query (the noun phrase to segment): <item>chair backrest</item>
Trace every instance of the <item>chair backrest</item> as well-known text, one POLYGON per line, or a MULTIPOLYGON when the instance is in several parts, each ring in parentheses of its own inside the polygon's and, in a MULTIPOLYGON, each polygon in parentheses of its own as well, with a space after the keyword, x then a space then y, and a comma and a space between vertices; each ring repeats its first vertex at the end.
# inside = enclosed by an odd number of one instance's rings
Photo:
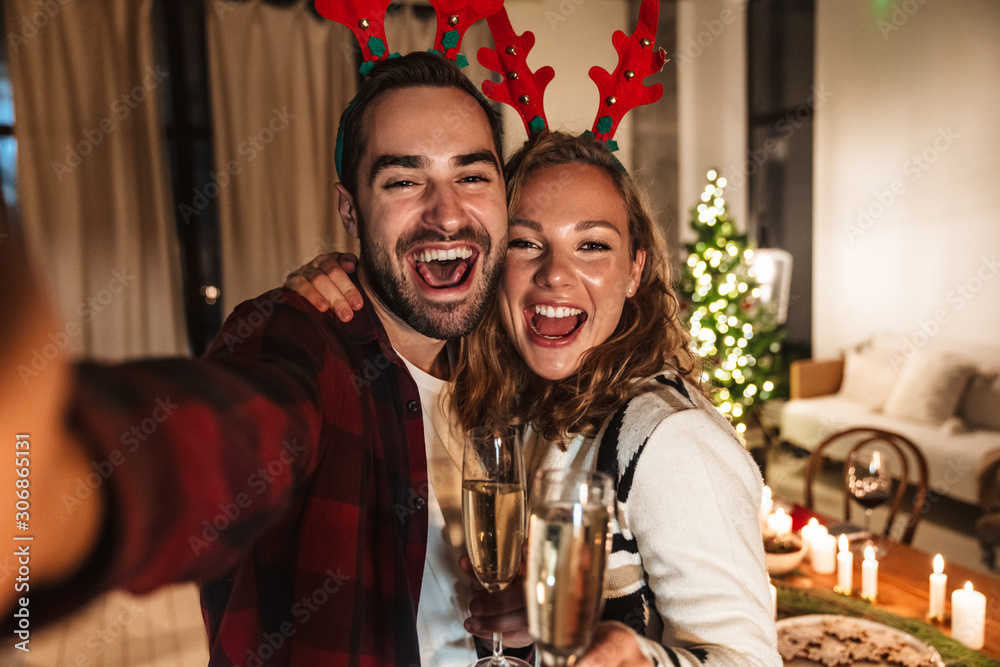
POLYGON ((851 454, 872 442, 886 443, 896 453, 901 466, 897 488, 882 535, 888 538, 902 503, 910 476, 910 458, 906 452, 910 453, 917 466, 917 483, 911 512, 900 541, 907 545, 911 544, 915 530, 924 510, 928 483, 927 461, 917 446, 900 434, 871 427, 857 427, 840 431, 829 436, 814 449, 808 461, 805 476, 805 504, 810 509, 814 509, 813 482, 824 456, 824 451, 836 443, 854 443, 845 454, 841 483, 844 494, 844 521, 850 521, 850 501, 852 497, 847 487, 847 475, 851 454))

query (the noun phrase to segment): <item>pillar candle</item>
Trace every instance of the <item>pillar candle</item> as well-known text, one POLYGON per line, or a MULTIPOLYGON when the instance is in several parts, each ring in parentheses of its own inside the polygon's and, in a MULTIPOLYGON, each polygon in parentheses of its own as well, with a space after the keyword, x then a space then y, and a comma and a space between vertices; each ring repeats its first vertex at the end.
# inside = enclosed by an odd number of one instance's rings
POLYGON ((818 523, 818 522, 815 518, 811 518, 807 524, 808 525, 803 526, 800 532, 805 549, 806 548, 807 554, 811 552, 811 540, 817 535, 827 532, 826 527, 818 523))
POLYGON ((818 574, 832 574, 836 569, 836 555, 837 541, 835 537, 827 533, 816 536, 813 541, 812 570, 818 574))
POLYGON ((773 584, 769 583, 770 592, 772 601, 773 611, 773 615, 775 619, 777 616, 777 592, 776 588, 773 584))
POLYGON ((868 599, 876 599, 877 593, 878 561, 875 558, 874 549, 870 545, 865 547, 864 554, 864 560, 862 563, 862 582, 861 597, 868 599))
POLYGON ((766 522, 771 513, 773 507, 772 492, 769 486, 765 485, 763 489, 762 497, 759 514, 760 522, 762 527, 766 527, 766 522))
POLYGON ((981 649, 984 644, 985 618, 986 612, 986 599, 983 593, 973 590, 971 582, 967 582, 964 589, 955 589, 952 594, 952 637, 970 648, 977 650, 981 649))
POLYGON ((842 534, 839 538, 839 551, 837 555, 837 577, 838 581, 836 591, 848 595, 852 592, 853 582, 853 554, 849 549, 849 543, 846 536, 842 534))
POLYGON ((933 572, 930 576, 929 585, 929 616, 932 618, 943 618, 945 611, 945 606, 947 579, 947 575, 943 573, 944 564, 942 556, 938 553, 933 560, 933 572))
POLYGON ((784 512, 784 508, 779 508, 776 512, 767 517, 767 526, 768 532, 772 533, 780 537, 791 532, 792 526, 792 517, 784 512))

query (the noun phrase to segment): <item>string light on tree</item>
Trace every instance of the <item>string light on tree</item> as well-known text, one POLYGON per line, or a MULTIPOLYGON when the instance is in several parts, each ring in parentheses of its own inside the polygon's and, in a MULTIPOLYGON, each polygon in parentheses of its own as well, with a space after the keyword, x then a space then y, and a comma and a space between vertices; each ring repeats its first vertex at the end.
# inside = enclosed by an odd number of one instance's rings
POLYGON ((743 434, 750 407, 768 401, 774 391, 780 345, 784 333, 770 310, 761 306, 760 299, 761 291, 752 272, 753 251, 745 234, 741 234, 728 214, 724 194, 726 179, 710 169, 700 203, 691 211, 691 226, 698 239, 687 245, 688 256, 684 264, 680 286, 695 350, 705 363, 702 379, 714 388, 713 396, 716 407, 732 421, 737 431, 743 434))

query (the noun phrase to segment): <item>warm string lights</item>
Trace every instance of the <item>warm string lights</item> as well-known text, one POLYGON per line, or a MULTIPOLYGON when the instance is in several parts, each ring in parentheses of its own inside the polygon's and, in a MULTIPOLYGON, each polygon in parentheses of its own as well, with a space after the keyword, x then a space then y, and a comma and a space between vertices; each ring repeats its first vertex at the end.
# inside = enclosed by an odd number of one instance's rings
POLYGON ((754 402, 767 400, 776 387, 772 380, 774 356, 780 349, 776 323, 758 306, 761 292, 754 279, 752 269, 753 251, 728 215, 724 195, 726 179, 712 169, 707 175, 708 182, 701 196, 701 202, 692 213, 692 228, 698 233, 698 241, 690 243, 681 287, 689 308, 688 320, 695 352, 708 363, 701 379, 716 388, 715 396, 718 409, 732 421, 738 432, 744 433, 746 413, 754 402))

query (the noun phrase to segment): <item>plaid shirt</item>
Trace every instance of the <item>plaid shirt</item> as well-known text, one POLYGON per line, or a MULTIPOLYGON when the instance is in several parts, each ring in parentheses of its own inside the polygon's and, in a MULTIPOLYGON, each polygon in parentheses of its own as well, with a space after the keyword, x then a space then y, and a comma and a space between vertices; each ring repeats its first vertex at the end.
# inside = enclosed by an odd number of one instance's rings
POLYGON ((416 622, 428 531, 427 472, 422 415, 417 387, 392 347, 368 300, 350 323, 342 323, 288 291, 278 290, 236 307, 202 361, 154 360, 115 366, 81 365, 71 422, 92 451, 95 475, 82 484, 102 483, 110 501, 103 539, 94 559, 67 589, 60 589, 57 607, 71 606, 104 589, 120 586, 141 594, 169 581, 202 581, 203 614, 209 633, 212 665, 419 666, 416 622))

